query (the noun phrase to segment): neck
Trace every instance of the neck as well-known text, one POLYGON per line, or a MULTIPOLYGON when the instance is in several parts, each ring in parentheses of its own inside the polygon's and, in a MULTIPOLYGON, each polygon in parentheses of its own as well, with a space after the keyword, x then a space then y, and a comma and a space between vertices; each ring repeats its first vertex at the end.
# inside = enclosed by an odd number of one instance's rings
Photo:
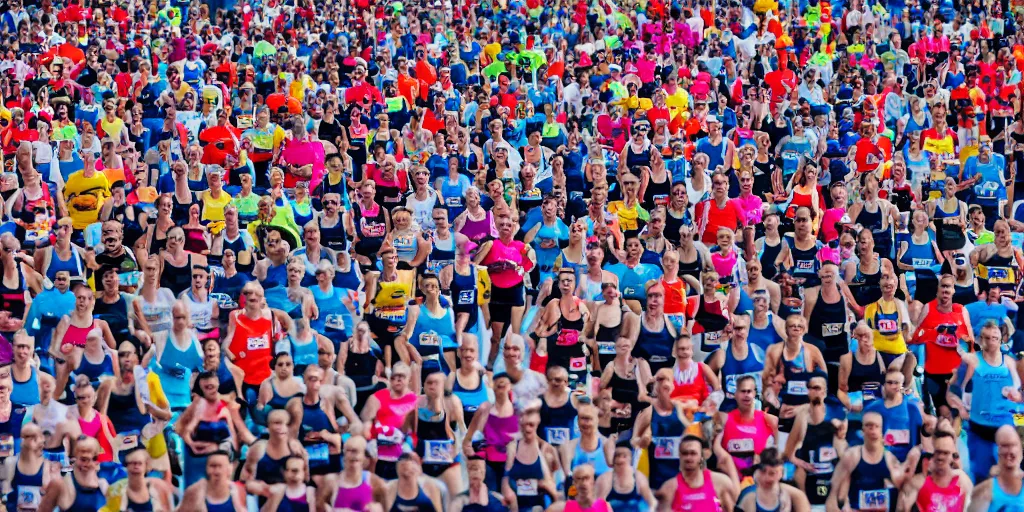
POLYGON ((138 491, 147 489, 147 484, 145 475, 129 475, 128 482, 128 486, 130 490, 134 491, 138 491))

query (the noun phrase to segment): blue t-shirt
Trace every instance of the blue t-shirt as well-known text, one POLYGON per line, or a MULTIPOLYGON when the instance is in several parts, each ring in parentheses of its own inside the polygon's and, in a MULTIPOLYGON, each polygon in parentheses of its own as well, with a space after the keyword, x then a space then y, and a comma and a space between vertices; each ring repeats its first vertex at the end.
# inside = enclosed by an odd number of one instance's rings
POLYGON ((989 304, 983 301, 978 301, 965 306, 970 318, 971 323, 973 327, 975 338, 979 337, 983 325, 990 319, 996 322, 997 325, 1001 325, 1006 322, 1009 314, 1007 307, 1001 304, 989 304))

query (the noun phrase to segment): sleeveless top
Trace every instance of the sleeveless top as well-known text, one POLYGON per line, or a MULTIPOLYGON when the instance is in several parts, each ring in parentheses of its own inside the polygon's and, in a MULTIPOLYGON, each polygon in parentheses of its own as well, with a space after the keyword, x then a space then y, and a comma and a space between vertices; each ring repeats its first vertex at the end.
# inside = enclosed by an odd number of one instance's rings
POLYGON ((373 491, 371 483, 371 473, 368 471, 362 471, 362 481, 355 487, 343 487, 339 478, 337 493, 333 505, 334 511, 353 510, 357 511, 364 510, 373 502, 373 491))
POLYGON ((663 415, 657 411, 656 407, 652 405, 650 426, 651 432, 651 442, 648 452, 650 471, 650 484, 652 489, 659 489, 666 482, 679 472, 679 444, 685 432, 685 427, 674 405, 670 414, 663 415))
MULTIPOLYGON (((928 512, 935 510, 963 510, 965 503, 965 497, 961 495, 961 490, 958 476, 954 475, 952 479, 948 485, 944 487, 939 487, 934 481, 931 475, 927 476, 923 485, 919 491, 916 501, 917 509, 921 511, 928 512)), ((993 484, 993 499, 997 483, 994 479, 993 484)), ((990 503, 990 507, 996 503, 990 503)))
POLYGON ((256 319, 249 318, 242 309, 235 316, 236 325, 233 338, 230 342, 229 348, 236 357, 235 364, 243 370, 244 374, 243 383, 258 387, 272 372, 269 366, 272 356, 272 321, 262 316, 256 319))
POLYGON ((1000 365, 992 366, 987 362, 982 354, 978 354, 978 363, 971 381, 973 385, 971 414, 970 422, 985 426, 996 428, 1005 425, 1013 425, 1014 404, 1003 396, 1002 389, 1008 386, 1013 387, 1012 369, 1006 364, 1006 356, 1000 354, 1000 365))
POLYGON ((534 507, 539 506, 543 507, 545 503, 545 496, 539 489, 539 483, 544 477, 540 453, 534 462, 527 464, 522 462, 515 458, 512 467, 506 473, 510 486, 514 489, 517 499, 518 509, 523 510, 530 510, 534 507))
POLYGON ((766 326, 762 328, 756 327, 752 318, 747 341, 752 346, 757 346, 766 352, 771 345, 776 343, 782 341, 782 337, 778 333, 774 324, 774 314, 770 310, 767 314, 768 321, 766 326))
POLYGON ((742 418, 740 410, 736 409, 730 412, 724 426, 722 437, 723 448, 730 453, 738 471, 746 470, 754 465, 754 456, 769 446, 772 438, 772 432, 767 423, 763 412, 754 410, 754 419, 748 422, 742 418))
POLYGON ((487 390, 484 385, 483 375, 480 375, 480 384, 474 389, 469 389, 463 386, 457 373, 453 385, 453 394, 459 398, 463 406, 463 410, 465 419, 470 422, 478 409, 484 403, 490 401, 487 390))
POLYGON ((582 439, 577 444, 571 463, 570 471, 583 464, 588 464, 592 465, 594 469, 595 477, 599 477, 603 474, 611 469, 607 462, 604 451, 604 443, 608 441, 599 435, 596 448, 592 451, 587 451, 582 448, 582 439))
POLYGON ((989 510, 1005 512, 1019 512, 1024 509, 1024 503, 1021 499, 1024 494, 1024 490, 1016 495, 1009 495, 1001 486, 998 479, 992 479, 992 495, 990 503, 989 510))
POLYGON ((890 480, 890 473, 884 454, 879 462, 872 464, 865 461, 862 448, 860 461, 851 475, 848 492, 850 507, 856 510, 893 510, 896 503, 896 497, 886 485, 886 480, 890 480))
POLYGON ((65 512, 95 512, 101 508, 106 502, 106 498, 98 487, 86 487, 78 482, 72 473, 71 479, 73 483, 76 494, 75 499, 71 507, 65 510, 65 512))
POLYGON ((41 502, 43 485, 43 471, 46 466, 45 458, 36 473, 32 474, 23 474, 15 461, 14 474, 10 482, 11 491, 7 496, 7 506, 6 508, 8 512, 16 512, 20 508, 27 510, 32 509, 37 509, 41 502))
POLYGON ((672 512, 695 511, 722 512, 722 508, 713 483, 711 470, 703 469, 704 484, 699 488, 691 488, 683 478, 682 472, 676 475, 677 487, 672 503, 672 512))
POLYGON ((411 499, 403 498, 396 493, 394 504, 393 504, 389 512, 403 512, 407 510, 414 510, 418 512, 438 512, 430 498, 426 494, 420 486, 417 496, 411 499))
POLYGON ((186 407, 191 401, 191 390, 190 385, 192 372, 202 368, 203 359, 195 332, 190 332, 185 349, 180 348, 174 341, 174 334, 169 332, 157 364, 152 367, 159 377, 165 394, 172 408, 186 407))

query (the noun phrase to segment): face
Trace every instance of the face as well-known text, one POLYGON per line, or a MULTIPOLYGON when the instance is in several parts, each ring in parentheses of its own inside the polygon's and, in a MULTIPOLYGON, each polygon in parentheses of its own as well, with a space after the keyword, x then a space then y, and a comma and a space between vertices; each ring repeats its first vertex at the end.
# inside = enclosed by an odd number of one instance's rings
POLYGON ((688 441, 680 446, 680 460, 682 468, 686 471, 690 472, 698 470, 703 460, 703 456, 701 444, 695 441, 688 441))

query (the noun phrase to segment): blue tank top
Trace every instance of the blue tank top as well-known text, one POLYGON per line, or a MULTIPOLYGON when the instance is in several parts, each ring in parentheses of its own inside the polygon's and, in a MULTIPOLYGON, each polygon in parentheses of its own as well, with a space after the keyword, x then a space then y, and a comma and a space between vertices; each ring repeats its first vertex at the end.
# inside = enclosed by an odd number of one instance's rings
POLYGON ((294 362, 296 375, 302 375, 306 367, 310 365, 316 365, 318 361, 318 344, 314 330, 310 339, 306 341, 297 341, 294 337, 289 336, 292 357, 294 362))
POLYGON ((747 375, 754 377, 756 384, 757 395, 761 396, 762 382, 761 376, 764 368, 765 352, 761 347, 748 343, 748 352, 746 358, 738 361, 733 354, 730 343, 721 347, 725 352, 725 361, 721 369, 721 374, 724 379, 724 388, 727 398, 720 408, 721 412, 728 412, 736 408, 734 396, 736 389, 736 381, 741 377, 747 375))
POLYGON ((577 412, 570 399, 560 407, 550 407, 542 396, 540 415, 539 432, 550 445, 559 446, 580 436, 576 422, 577 412))
POLYGON ((417 254, 417 235, 414 233, 402 234, 404 235, 394 234, 392 242, 395 249, 398 255, 399 261, 411 263, 417 254))
POLYGON ((105 505, 106 500, 103 494, 98 487, 86 487, 80 484, 76 478, 72 475, 72 480, 76 493, 76 497, 72 505, 64 512, 95 512, 105 505))
POLYGON ((613 484, 605 500, 608 504, 611 510, 627 510, 639 512, 645 512, 649 510, 647 503, 637 490, 635 480, 634 485, 631 491, 623 493, 616 490, 613 484))
POLYGON ((185 408, 191 401, 191 376, 193 371, 202 367, 203 360, 198 348, 198 341, 193 332, 186 348, 182 351, 172 340, 173 334, 169 334, 158 363, 154 368, 158 375, 164 391, 172 408, 185 408))
POLYGON ((82 259, 77 250, 72 249, 71 256, 68 260, 61 260, 57 253, 56 248, 54 248, 51 254, 50 262, 46 272, 46 276, 50 281, 54 281, 58 272, 63 271, 69 272, 71 278, 84 277, 84 267, 82 259))
POLYGON ((637 343, 634 347, 632 353, 634 357, 646 359, 651 367, 653 374, 662 368, 671 366, 675 360, 673 352, 674 340, 667 326, 667 319, 665 326, 659 332, 653 332, 648 329, 641 319, 641 330, 639 338, 645 341, 642 343, 637 343))
POLYGON ((878 463, 872 464, 866 462, 863 457, 863 451, 861 451, 861 459, 851 476, 848 494, 851 508, 857 510, 867 509, 876 510, 894 510, 896 503, 895 496, 884 482, 890 478, 890 473, 884 455, 878 463))
POLYGON ((912 237, 908 240, 908 246, 906 251, 900 261, 902 263, 914 266, 916 272, 924 271, 934 273, 931 268, 937 262, 931 238, 924 244, 917 244, 912 237))
POLYGON ((350 261, 349 268, 347 271, 343 271, 340 267, 340 265, 336 267, 336 271, 333 285, 337 287, 349 290, 357 290, 361 285, 361 281, 358 272, 357 266, 350 261))
POLYGON ((441 194, 444 198, 444 203, 448 210, 449 222, 453 222, 455 218, 465 210, 465 205, 463 196, 468 188, 467 182, 461 179, 461 174, 458 182, 453 185, 448 177, 443 178, 441 184, 441 194))
POLYGON ((338 343, 348 339, 348 334, 354 330, 355 321, 351 313, 342 301, 347 292, 343 289, 332 287, 330 292, 324 293, 319 286, 311 286, 310 289, 319 310, 318 318, 309 320, 312 330, 325 336, 338 343))
POLYGON ((1000 356, 1004 362, 998 366, 991 366, 983 356, 979 355, 976 369, 971 381, 973 384, 971 421, 981 425, 996 428, 1005 425, 1013 425, 1013 411, 1016 406, 1003 396, 1002 388, 1009 386, 1014 386, 1010 368, 1005 364, 1005 356, 1000 356))
POLYGON ((479 313, 478 298, 478 288, 477 283, 478 271, 476 265, 469 265, 470 270, 468 275, 461 274, 453 268, 453 276, 450 285, 451 296, 453 300, 453 310, 457 313, 465 313, 469 315, 466 327, 466 332, 470 332, 477 322, 479 313))
POLYGON ((40 465, 39 469, 35 474, 27 475, 21 472, 15 463, 15 472, 10 484, 12 490, 7 497, 7 508, 8 512, 16 512, 20 503, 24 509, 37 508, 41 501, 41 492, 43 488, 43 471, 46 465, 44 458, 44 463, 40 465))
POLYGON ((593 466, 596 478, 610 470, 604 452, 604 444, 606 441, 603 437, 598 437, 598 442, 595 450, 587 452, 581 447, 581 442, 577 444, 573 458, 571 462, 571 470, 583 464, 589 464, 593 466))
POLYGON ((650 484, 652 489, 659 488, 667 481, 675 477, 679 472, 679 442, 684 434, 685 428, 675 408, 667 415, 661 415, 654 406, 652 406, 650 427, 651 431, 651 442, 648 452, 650 471, 650 484))
POLYGON ((539 270, 541 283, 547 278, 552 278, 554 269, 553 264, 561 252, 560 243, 568 240, 568 230, 562 221, 556 219, 555 224, 550 226, 541 221, 540 226, 537 232, 536 236, 531 244, 535 252, 539 270))
POLYGON ((525 464, 515 459, 512 466, 505 475, 509 480, 510 485, 516 494, 519 510, 529 510, 536 506, 545 507, 545 495, 538 489, 538 482, 544 478, 543 470, 540 459, 540 454, 532 464, 525 464))
POLYGON ((420 486, 417 496, 412 499, 406 499, 396 494, 394 503, 389 512, 400 512, 410 510, 415 510, 421 512, 441 512, 436 510, 432 501, 423 490, 420 486))
POLYGON ((260 282, 262 286, 266 289, 282 286, 283 288, 287 283, 287 262, 280 265, 269 265, 266 274, 266 278, 260 282))
POLYGON ((749 295, 746 290, 741 287, 740 290, 740 296, 734 311, 737 312, 752 312, 754 308, 753 304, 752 299, 749 295))
POLYGON ((30 407, 40 403, 39 388, 37 372, 37 368, 30 366, 30 376, 28 380, 24 382, 19 382, 14 376, 12 371, 12 383, 13 385, 10 397, 11 402, 17 406, 30 407))
POLYGON ((101 377, 114 375, 113 370, 112 359, 110 355, 105 353, 103 359, 100 363, 93 363, 87 359, 84 354, 76 371, 76 375, 87 375, 95 387, 97 387, 101 377))
POLYGON ((227 500, 221 503, 215 503, 210 502, 208 498, 206 500, 207 512, 233 512, 235 511, 233 499, 230 495, 227 500))
POLYGON ((992 494, 989 509, 990 511, 1007 512, 1020 512, 1024 511, 1024 499, 1022 499, 1023 492, 1012 496, 1006 493, 1001 487, 997 479, 993 479, 992 494))
POLYGON ((426 263, 426 269, 428 273, 439 274, 442 269, 454 263, 455 255, 455 240, 453 235, 449 231, 449 238, 442 240, 434 238, 431 247, 431 251, 428 256, 426 263))
POLYGON ((451 371, 443 356, 444 350, 457 348, 455 327, 451 309, 445 309, 443 314, 439 317, 432 316, 425 304, 420 304, 419 313, 413 335, 409 342, 419 352, 423 359, 423 376, 433 371, 443 371, 446 375, 451 371))
POLYGON ((887 450, 894 454, 901 462, 905 461, 912 447, 917 445, 917 425, 912 425, 909 408, 915 406, 906 401, 897 406, 889 408, 885 406, 884 400, 875 400, 864 410, 879 413, 883 419, 883 434, 887 450))
POLYGON ((774 325, 774 315, 771 311, 767 312, 768 320, 767 326, 763 328, 757 328, 751 323, 747 340, 749 344, 758 346, 764 353, 773 344, 783 340, 778 333, 774 325))
POLYGON ((272 397, 266 406, 272 409, 285 409, 289 401, 296 396, 302 396, 298 392, 294 395, 286 396, 280 394, 277 390, 272 380, 270 384, 272 392, 272 397))
POLYGON ((298 319, 303 317, 303 310, 301 302, 293 302, 289 296, 288 291, 284 286, 279 286, 265 290, 265 299, 268 306, 285 312, 293 319, 298 319))
POLYGON ((780 395, 781 403, 788 405, 802 405, 808 403, 807 384, 810 377, 810 373, 807 368, 804 345, 801 345, 800 349, 796 357, 791 361, 785 359, 785 348, 783 348, 781 362, 786 382, 783 386, 780 395))
POLYGON ((484 385, 483 376, 481 375, 479 384, 476 389, 468 389, 462 386, 457 376, 454 381, 452 393, 459 398, 463 406, 464 414, 466 421, 471 421, 475 413, 482 404, 491 401, 484 385))

